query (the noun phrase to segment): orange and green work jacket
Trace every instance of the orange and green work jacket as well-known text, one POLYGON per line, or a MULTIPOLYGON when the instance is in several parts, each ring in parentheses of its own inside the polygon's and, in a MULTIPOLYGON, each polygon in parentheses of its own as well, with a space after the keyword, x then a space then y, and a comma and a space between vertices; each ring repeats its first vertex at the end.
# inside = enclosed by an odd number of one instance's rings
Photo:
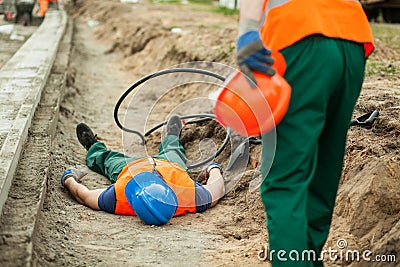
POLYGON ((264 5, 265 17, 265 21, 260 31, 261 38, 264 42, 264 45, 274 51, 279 51, 310 35, 319 34, 332 38, 342 39, 364 44, 365 54, 366 58, 371 54, 374 48, 372 33, 366 16, 359 1, 355 0, 265 0, 264 5))
POLYGON ((38 2, 40 9, 38 11, 38 16, 40 17, 44 17, 49 7, 49 3, 56 3, 54 4, 58 3, 58 0, 38 0, 38 2))
POLYGON ((150 158, 144 158, 132 162, 125 166, 119 175, 115 185, 114 183, 115 189, 116 202, 114 214, 136 215, 128 201, 125 194, 125 187, 132 177, 142 172, 152 172, 154 167, 159 172, 166 183, 170 186, 177 196, 178 202, 178 207, 174 215, 175 216, 181 215, 187 213, 196 213, 196 209, 198 205, 196 205, 196 189, 203 188, 202 190, 206 190, 206 189, 191 179, 186 171, 178 164, 167 161, 166 160, 150 158))

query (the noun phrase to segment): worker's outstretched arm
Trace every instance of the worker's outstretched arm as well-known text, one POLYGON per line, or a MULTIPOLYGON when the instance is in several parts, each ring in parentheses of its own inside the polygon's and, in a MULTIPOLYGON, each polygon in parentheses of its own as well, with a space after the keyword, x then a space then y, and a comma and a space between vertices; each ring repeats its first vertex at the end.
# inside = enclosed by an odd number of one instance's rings
POLYGON ((84 205, 95 210, 100 210, 99 206, 98 205, 98 199, 100 195, 105 189, 100 189, 90 190, 85 186, 79 183, 72 177, 67 179, 66 179, 64 183, 65 186, 79 203, 84 205))
POLYGON ((212 207, 216 205, 219 199, 223 197, 225 194, 225 186, 223 178, 221 172, 218 168, 212 168, 209 173, 209 177, 206 184, 204 186, 210 193, 212 197, 212 202, 210 207, 212 207))

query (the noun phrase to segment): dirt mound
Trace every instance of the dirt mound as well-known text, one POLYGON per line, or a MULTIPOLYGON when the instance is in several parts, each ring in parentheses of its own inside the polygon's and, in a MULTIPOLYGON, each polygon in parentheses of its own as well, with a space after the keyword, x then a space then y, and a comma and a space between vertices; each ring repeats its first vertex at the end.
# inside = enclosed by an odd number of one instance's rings
POLYGON ((351 223, 348 229, 350 233, 362 243, 368 241, 374 250, 382 248, 382 240, 387 240, 393 237, 392 228, 400 219, 400 206, 397 204, 400 203, 400 185, 397 178, 400 177, 400 168, 397 161, 390 160, 388 161, 380 159, 370 159, 362 164, 360 164, 346 175, 352 179, 348 179, 341 187, 340 193, 337 200, 341 204, 337 206, 336 215, 346 217, 351 223))
POLYGON ((105 42, 110 46, 106 53, 118 52, 123 54, 123 68, 136 74, 143 75, 183 62, 198 61, 210 61, 231 64, 233 59, 230 55, 235 47, 234 43, 236 32, 236 26, 232 18, 221 15, 199 10, 195 13, 194 18, 188 15, 187 8, 178 5, 174 7, 173 16, 165 15, 171 12, 171 6, 167 4, 154 5, 154 9, 149 10, 148 6, 142 4, 129 6, 113 1, 86 1, 76 12, 76 16, 83 16, 87 20, 94 20, 100 22, 101 26, 94 29, 95 36, 100 40, 105 42))

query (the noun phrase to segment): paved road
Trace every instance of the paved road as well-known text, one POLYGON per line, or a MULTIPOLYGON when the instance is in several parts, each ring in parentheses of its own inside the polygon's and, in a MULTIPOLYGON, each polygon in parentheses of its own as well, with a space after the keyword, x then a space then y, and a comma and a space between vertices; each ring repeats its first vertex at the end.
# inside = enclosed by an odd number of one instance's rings
POLYGON ((47 95, 43 93, 47 83, 61 85, 66 71, 55 65, 67 66, 68 56, 56 57, 60 50, 63 50, 62 39, 64 35, 67 23, 67 14, 61 10, 46 13, 46 18, 40 27, 23 27, 19 25, 4 26, 14 28, 6 34, 0 36, 2 65, 0 71, 0 266, 31 266, 32 242, 38 213, 45 190, 46 175, 38 175, 39 172, 45 171, 48 161, 44 160, 44 165, 37 165, 41 168, 36 170, 34 164, 27 164, 27 157, 34 159, 39 159, 48 154, 49 138, 44 138, 50 130, 35 126, 36 121, 46 121, 50 128, 58 110, 58 106, 61 96, 60 92, 51 92, 47 95), (33 139, 45 142, 39 145, 26 142, 29 130, 30 134, 37 132, 39 136, 33 139), (24 40, 10 40, 13 31, 17 39, 23 36, 24 40), (46 105, 39 105, 40 98, 46 98, 46 105), (25 167, 27 172, 22 174, 21 170, 25 167), (57 75, 52 75, 52 69, 56 71, 57 75))
POLYGON ((3 21, 0 15, 0 68, 2 68, 5 63, 12 57, 25 42, 37 29, 40 26, 31 26, 25 27, 21 25, 3 21))
MULTIPOLYGON (((10 23, 0 19, 0 70, 6 64, 38 28, 38 26, 33 26, 25 27, 19 24, 10 23)), ((6 138, 8 133, 6 125, 9 123, 8 117, 3 114, 0 118, 0 127, 3 131, 0 130, 0 148, 1 148, 6 138)), ((3 94, 1 94, 3 100, 8 100, 6 96, 3 94)), ((0 109, 3 110, 4 106, 0 109)))

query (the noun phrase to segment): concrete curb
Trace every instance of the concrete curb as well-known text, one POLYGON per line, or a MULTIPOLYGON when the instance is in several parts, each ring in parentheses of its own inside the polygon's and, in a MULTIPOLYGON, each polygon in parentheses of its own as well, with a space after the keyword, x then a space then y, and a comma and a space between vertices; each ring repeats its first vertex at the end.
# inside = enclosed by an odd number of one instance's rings
POLYGON ((53 65, 60 41, 64 33, 67 22, 67 15, 63 10, 50 11, 46 14, 46 18, 38 29, 24 44, 18 51, 3 67, 0 71, 0 142, 1 146, 0 153, 0 215, 6 200, 15 172, 21 153, 23 145, 26 139, 30 125, 40 99, 41 94, 53 65))

